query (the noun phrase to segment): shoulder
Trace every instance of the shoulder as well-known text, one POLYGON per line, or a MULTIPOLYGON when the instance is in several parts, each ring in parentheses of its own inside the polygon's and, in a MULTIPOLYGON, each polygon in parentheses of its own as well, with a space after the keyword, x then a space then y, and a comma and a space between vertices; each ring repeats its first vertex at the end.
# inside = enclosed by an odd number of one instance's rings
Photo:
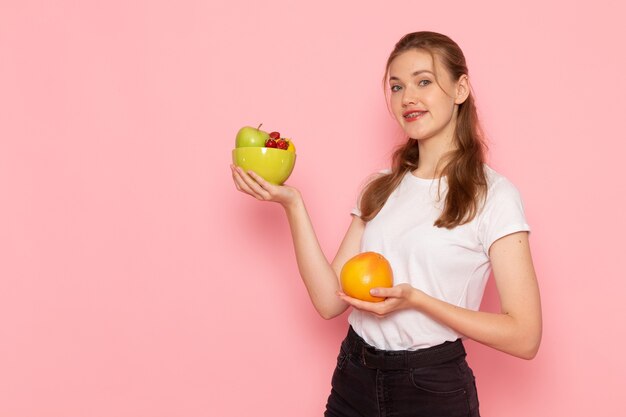
POLYGON ((485 202, 477 217, 478 236, 485 249, 485 253, 489 253, 489 249, 492 243, 505 235, 520 231, 530 231, 530 227, 526 219, 524 205, 520 194, 517 188, 508 178, 485 165, 488 184, 487 197, 485 202))
POLYGON ((519 198, 519 190, 509 179, 486 164, 484 166, 487 183, 487 201, 494 199, 512 197, 519 198))
POLYGON ((391 168, 386 168, 378 171, 374 172, 369 175, 363 180, 359 190, 358 196, 356 202, 356 206, 352 209, 351 213, 360 218, 361 216, 361 207, 363 196, 366 190, 371 183, 376 180, 380 178, 391 174, 392 172, 391 168))
POLYGON ((390 168, 384 168, 370 175, 371 180, 375 179, 388 175, 389 175, 392 173, 392 169, 390 168))
POLYGON ((519 190, 507 177, 485 164, 484 166, 487 183, 487 193, 483 202, 481 210, 479 212, 479 217, 489 213, 505 211, 513 209, 516 211, 524 211, 524 206, 521 194, 519 190))
POLYGON ((364 179, 361 185, 361 191, 362 191, 372 182, 382 177, 384 177, 391 174, 393 169, 389 168, 385 168, 372 173, 371 173, 366 177, 364 179))

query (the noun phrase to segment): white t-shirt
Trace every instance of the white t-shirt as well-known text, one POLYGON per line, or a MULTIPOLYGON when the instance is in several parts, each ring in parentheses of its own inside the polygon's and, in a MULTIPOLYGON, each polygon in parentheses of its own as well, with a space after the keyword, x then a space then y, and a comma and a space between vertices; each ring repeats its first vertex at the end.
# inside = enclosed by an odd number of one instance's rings
MULTIPOLYGON (((442 212, 447 189, 445 177, 441 180, 441 199, 437 198, 439 180, 419 178, 408 172, 377 215, 367 223, 361 243, 361 252, 372 251, 383 254, 390 262, 394 276, 394 284, 407 283, 432 296, 458 306, 478 311, 491 268, 488 252, 492 243, 503 236, 520 231, 529 231, 520 194, 511 182, 485 164, 488 183, 487 200, 472 222, 450 229, 435 227, 434 223, 442 212)), ((391 350, 418 350, 464 337, 416 310, 408 309, 395 312, 383 318, 379 318, 369 313, 353 309, 348 320, 356 332, 368 343, 380 349, 391 350)), ((361 216, 358 207, 352 210, 352 214, 361 216)))

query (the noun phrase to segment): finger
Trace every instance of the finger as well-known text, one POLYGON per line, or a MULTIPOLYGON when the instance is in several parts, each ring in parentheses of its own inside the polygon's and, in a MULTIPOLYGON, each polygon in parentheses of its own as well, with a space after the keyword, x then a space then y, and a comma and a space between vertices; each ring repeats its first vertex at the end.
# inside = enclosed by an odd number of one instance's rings
POLYGON ((238 177, 236 173, 233 165, 231 165, 231 175, 233 179, 233 181, 237 189, 237 190, 242 191, 241 185, 239 183, 238 177))
POLYGON ((237 167, 238 172, 240 173, 241 177, 249 188, 254 191, 254 193, 258 195, 264 200, 271 200, 271 194, 265 189, 250 175, 254 171, 249 171, 247 174, 241 167, 237 167))
POLYGON ((377 288, 372 288, 370 291, 370 295, 378 297, 386 298, 389 297, 398 297, 399 295, 397 289, 393 287, 392 288, 384 287, 375 287, 377 288))
POLYGON ((254 194, 250 188, 246 185, 236 167, 232 166, 231 165, 232 173, 232 177, 235 183, 237 189, 242 192, 253 195, 254 197, 254 194))
POLYGON ((354 303, 359 300, 357 300, 351 297, 340 291, 338 291, 336 292, 339 298, 348 303, 352 305, 354 305, 354 303))
POLYGON ((239 185, 240 185, 244 192, 252 196, 258 200, 265 200, 264 196, 258 191, 258 185, 256 188, 254 185, 254 180, 252 180, 248 174, 246 174, 244 170, 239 167, 235 167, 235 173, 237 177, 239 185))
POLYGON ((233 172, 233 175, 240 191, 248 194, 259 200, 263 200, 263 196, 254 191, 245 180, 240 168, 236 167, 233 172))
POLYGON ((260 186, 260 188, 266 192, 269 198, 267 199, 272 199, 277 193, 277 186, 269 182, 262 177, 254 171, 248 171, 248 175, 260 186))
POLYGON ((249 174, 262 188, 271 193, 273 187, 275 187, 275 186, 267 181, 262 177, 255 172, 253 171, 249 171, 249 174))
POLYGON ((351 305, 357 308, 362 310, 371 311, 375 308, 377 303, 374 303, 365 301, 348 296, 343 293, 342 292, 339 296, 339 297, 351 305))

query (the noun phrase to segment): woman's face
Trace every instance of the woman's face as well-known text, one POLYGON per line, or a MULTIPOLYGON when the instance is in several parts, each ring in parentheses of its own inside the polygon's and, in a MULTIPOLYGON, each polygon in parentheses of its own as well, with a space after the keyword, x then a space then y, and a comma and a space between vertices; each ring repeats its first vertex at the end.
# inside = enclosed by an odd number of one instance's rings
POLYGON ((455 126, 458 105, 466 99, 469 92, 465 74, 456 83, 442 63, 437 62, 435 70, 431 56, 428 52, 422 50, 414 49, 402 53, 392 60, 389 70, 390 103, 393 114, 408 137, 419 140, 434 139, 449 141, 453 135, 455 126), (437 75, 437 82, 435 78, 435 71, 437 75))

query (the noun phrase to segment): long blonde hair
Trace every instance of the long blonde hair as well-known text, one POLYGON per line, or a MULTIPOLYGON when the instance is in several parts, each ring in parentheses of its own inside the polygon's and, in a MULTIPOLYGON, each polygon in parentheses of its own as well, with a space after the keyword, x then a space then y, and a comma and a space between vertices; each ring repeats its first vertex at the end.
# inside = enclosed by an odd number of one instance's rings
MULTIPOLYGON (((475 217, 478 212, 481 199, 486 198, 487 184, 484 166, 486 147, 479 123, 473 96, 471 92, 465 101, 459 105, 454 137, 456 149, 445 156, 445 165, 440 172, 447 177, 448 187, 443 212, 433 225, 450 229, 469 222, 475 217)), ((372 220, 383 206, 392 192, 399 184, 406 173, 414 170, 418 167, 419 153, 417 140, 409 139, 393 153, 391 173, 379 177, 368 184, 363 193, 360 204, 361 216, 364 221, 372 220)), ((409 50, 417 49, 429 52, 434 62, 437 55, 455 81, 468 73, 465 57, 459 46, 447 36, 435 32, 421 31, 405 35, 395 46, 387 61, 385 76, 383 82, 386 87, 388 73, 391 63, 398 55, 409 50)))

